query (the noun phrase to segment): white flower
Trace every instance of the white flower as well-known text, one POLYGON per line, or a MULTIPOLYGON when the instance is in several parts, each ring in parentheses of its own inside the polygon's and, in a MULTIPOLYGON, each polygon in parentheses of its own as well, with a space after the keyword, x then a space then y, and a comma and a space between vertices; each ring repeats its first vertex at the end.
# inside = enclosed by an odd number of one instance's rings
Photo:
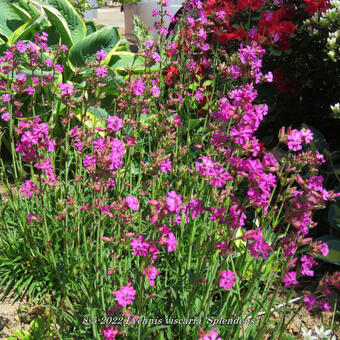
POLYGON ((310 330, 307 332, 303 327, 301 328, 303 339, 306 340, 318 340, 318 337, 312 335, 312 331, 310 330))
POLYGON ((336 43, 336 38, 328 38, 327 41, 328 44, 331 49, 334 48, 334 47, 336 43))
POLYGON ((330 3, 333 8, 337 8, 340 7, 340 3, 339 0, 331 0, 330 3))
POLYGON ((333 60, 335 56, 335 52, 333 51, 329 51, 328 54, 329 57, 333 60))
POLYGON ((320 339, 329 339, 329 336, 332 331, 331 329, 327 330, 328 331, 324 330, 324 326, 323 325, 318 329, 317 325, 316 327, 315 325, 315 332, 320 339))
POLYGON ((330 106, 331 109, 334 115, 339 115, 340 113, 340 103, 336 103, 336 104, 330 106))

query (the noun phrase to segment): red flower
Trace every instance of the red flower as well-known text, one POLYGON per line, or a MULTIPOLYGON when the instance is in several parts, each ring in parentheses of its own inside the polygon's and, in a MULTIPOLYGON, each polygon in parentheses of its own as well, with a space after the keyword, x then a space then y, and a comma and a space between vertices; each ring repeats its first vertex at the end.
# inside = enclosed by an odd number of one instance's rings
POLYGON ((281 50, 285 50, 289 48, 290 44, 288 38, 290 34, 294 33, 296 26, 289 21, 283 19, 290 18, 295 13, 290 10, 288 12, 285 8, 281 9, 272 13, 264 12, 263 11, 262 16, 258 24, 258 32, 269 38, 271 38, 276 35, 278 35, 279 39, 278 43, 281 50))
POLYGON ((250 9, 253 11, 260 9, 262 6, 262 0, 238 0, 237 3, 237 9, 240 10, 252 8, 250 9))
POLYGON ((216 0, 208 0, 204 2, 204 8, 205 12, 207 15, 211 15, 219 11, 223 10, 228 16, 232 16, 235 14, 236 10, 236 6, 234 5, 232 0, 226 0, 217 2, 216 0))
POLYGON ((245 28, 237 29, 237 30, 230 27, 228 30, 228 32, 218 33, 217 32, 216 36, 220 43, 225 45, 230 41, 234 39, 240 41, 241 41, 246 37, 246 33, 244 29, 245 28))
POLYGON ((273 70, 273 74, 274 80, 273 78, 273 83, 277 90, 282 93, 287 93, 294 94, 296 91, 296 84, 292 81, 286 78, 282 71, 279 69, 275 69, 273 70))
POLYGON ((304 1, 306 4, 305 10, 311 17, 316 11, 320 12, 323 12, 328 8, 331 6, 327 3, 327 0, 304 0, 304 1))
POLYGON ((172 86, 173 82, 174 79, 177 74, 178 76, 178 69, 172 64, 171 64, 167 72, 166 77, 167 80, 166 83, 168 86, 172 86))

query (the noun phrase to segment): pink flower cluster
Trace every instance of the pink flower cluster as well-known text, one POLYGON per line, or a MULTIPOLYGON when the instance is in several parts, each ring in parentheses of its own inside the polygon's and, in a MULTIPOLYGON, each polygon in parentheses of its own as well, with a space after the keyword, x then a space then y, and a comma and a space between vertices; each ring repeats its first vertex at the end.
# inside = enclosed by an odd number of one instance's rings
POLYGON ((284 128, 281 132, 281 137, 283 142, 287 143, 288 149, 293 151, 297 151, 302 150, 302 143, 306 144, 307 146, 313 139, 313 133, 308 129, 296 130, 298 129, 288 129, 287 134, 286 134, 284 128))
POLYGON ((248 246, 250 253, 254 258, 258 258, 259 254, 262 258, 266 259, 271 251, 273 251, 273 248, 265 242, 260 228, 255 229, 257 230, 247 230, 242 238, 244 241, 247 240, 249 241, 248 246))
POLYGON ((117 291, 112 292, 113 295, 115 295, 117 301, 120 306, 124 307, 128 305, 133 301, 135 300, 136 291, 135 290, 131 285, 129 282, 127 286, 123 286, 117 291))
POLYGON ((54 139, 50 139, 48 135, 50 130, 45 122, 44 124, 38 116, 31 121, 27 121, 26 119, 21 120, 18 127, 17 132, 21 136, 18 141, 16 145, 16 152, 21 153, 23 161, 28 162, 32 162, 38 159, 39 155, 45 152, 53 152, 55 147, 55 143, 54 139))
MULTIPOLYGON (((105 173, 107 177, 114 177, 115 171, 121 168, 124 164, 122 158, 125 152, 125 147, 123 143, 117 138, 105 137, 107 138, 99 138, 93 141, 93 152, 85 156, 83 162, 84 167, 93 175, 96 176, 99 172, 104 174, 105 173)), ((74 142, 76 141, 78 136, 76 136, 74 142)))

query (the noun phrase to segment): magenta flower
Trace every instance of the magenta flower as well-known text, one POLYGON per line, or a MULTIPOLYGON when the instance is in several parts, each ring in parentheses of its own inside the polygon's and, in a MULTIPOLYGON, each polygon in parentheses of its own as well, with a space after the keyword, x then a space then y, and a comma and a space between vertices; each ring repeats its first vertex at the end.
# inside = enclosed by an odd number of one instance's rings
POLYGON ((158 98, 161 92, 159 87, 157 86, 153 86, 151 89, 152 95, 157 98, 158 98))
POLYGON ((56 72, 63 72, 64 68, 64 65, 58 64, 56 64, 54 68, 56 72))
POLYGON ((200 336, 198 340, 222 340, 222 339, 217 332, 216 329, 208 330, 210 331, 204 331, 201 327, 200 332, 200 336))
POLYGON ((13 59, 14 57, 13 53, 10 51, 8 50, 3 53, 5 58, 5 59, 9 61, 13 59))
POLYGON ((222 20, 226 16, 226 12, 223 10, 217 10, 215 15, 216 17, 216 19, 222 20))
POLYGON ((202 213, 202 202, 199 200, 195 200, 193 197, 189 202, 188 206, 192 212, 191 216, 192 218, 196 218, 198 216, 202 213))
POLYGON ((125 150, 125 146, 124 145, 120 140, 116 139, 112 141, 111 146, 110 164, 109 168, 112 169, 118 169, 122 167, 124 163, 123 162, 121 159, 124 154, 125 150))
POLYGON ((330 312, 331 311, 331 307, 327 302, 327 298, 322 298, 319 302, 319 304, 320 308, 326 311, 326 312, 330 312))
POLYGON ((221 274, 221 280, 220 278, 219 286, 225 289, 231 289, 234 284, 235 284, 236 280, 236 273, 235 273, 231 271, 226 271, 224 270, 221 274))
POLYGON ((97 161, 95 156, 91 155, 88 155, 84 157, 83 164, 85 168, 89 168, 93 167, 96 163, 97 161))
POLYGON ((302 149, 302 136, 301 132, 295 129, 294 128, 288 136, 288 142, 287 144, 289 149, 294 151, 298 151, 302 149))
MULTIPOLYGON (((272 251, 273 250, 265 241, 262 235, 260 227, 255 230, 250 230, 246 231, 242 239, 245 240, 250 240, 249 245, 248 243, 248 248, 251 254, 254 258, 258 258, 260 254, 264 259, 268 257, 268 251, 272 251)), ((243 214, 241 215, 242 225, 241 223, 242 226, 246 217, 247 216, 242 216, 243 214)), ((234 212, 236 213, 237 212, 239 214, 243 211, 238 209, 234 212)))
POLYGON ((112 130, 113 131, 118 131, 122 129, 123 127, 123 121, 117 116, 110 116, 107 120, 108 125, 108 129, 112 130))
POLYGON ((239 144, 244 144, 248 142, 253 132, 253 130, 247 125, 243 126, 245 125, 238 124, 236 127, 234 125, 230 130, 230 137, 234 137, 234 141, 239 144))
POLYGON ((285 275, 284 279, 285 285, 285 287, 290 288, 288 287, 294 286, 300 283, 296 280, 296 272, 289 272, 285 275))
POLYGON ((155 63, 156 61, 156 63, 161 61, 160 55, 156 52, 154 52, 151 54, 151 58, 152 58, 155 63))
POLYGON ((132 288, 130 283, 126 286, 124 286, 120 288, 120 290, 112 292, 112 294, 116 296, 116 299, 119 305, 123 307, 129 305, 135 298, 136 291, 132 288))
POLYGON ((166 203, 167 207, 171 213, 172 212, 179 213, 181 206, 182 202, 181 197, 181 195, 176 195, 178 194, 174 191, 170 191, 166 200, 166 203))
POLYGON ((213 176, 215 173, 214 169, 215 165, 215 163, 208 157, 203 156, 202 158, 201 156, 201 162, 196 162, 195 165, 196 170, 197 168, 198 173, 205 177, 206 176, 213 176))
POLYGON ((108 69, 103 65, 102 65, 96 68, 96 76, 99 78, 104 78, 102 79, 106 78, 108 71, 108 69))
POLYGON ((328 243, 324 243, 321 241, 317 241, 311 244, 311 249, 313 253, 313 256, 321 255, 325 257, 326 256, 329 254, 329 248, 327 244, 328 243))
POLYGON ((309 144, 313 139, 313 134, 310 129, 302 129, 301 132, 302 137, 305 143, 305 144, 309 144))
POLYGON ((8 93, 4 93, 2 96, 2 101, 5 102, 9 102, 10 100, 10 95, 8 93))
POLYGON ((1 115, 1 119, 7 122, 8 121, 10 120, 10 116, 11 117, 9 112, 5 112, 1 115))
POLYGON ((151 48, 154 44, 154 42, 150 40, 146 40, 148 41, 145 41, 144 45, 148 48, 151 48))
POLYGON ((312 311, 313 307, 317 302, 317 301, 314 295, 308 295, 310 296, 305 296, 304 299, 305 304, 306 302, 306 308, 305 306, 306 310, 312 311))
POLYGON ((25 53, 27 49, 27 45, 23 43, 24 42, 20 40, 20 41, 17 42, 16 45, 17 50, 21 53, 25 53))
POLYGON ((62 83, 58 84, 59 89, 60 88, 62 96, 73 95, 74 93, 74 88, 72 84, 65 83, 62 83))
POLYGON ((329 253, 329 248, 327 243, 321 243, 320 248, 319 248, 322 255, 322 256, 326 257, 329 253))
POLYGON ((167 236, 166 242, 167 246, 168 253, 169 252, 175 251, 174 250, 178 244, 178 243, 175 236, 171 231, 167 236))
POLYGON ((193 28, 195 24, 196 20, 195 22, 195 19, 189 16, 188 15, 186 19, 188 26, 189 24, 189 28, 193 28))
POLYGON ((200 89, 196 91, 193 96, 194 96, 195 100, 198 101, 202 100, 203 98, 203 93, 200 89))
POLYGON ((106 144, 104 139, 102 138, 100 138, 96 140, 93 143, 93 149, 96 150, 104 150, 106 148, 106 144))
POLYGON ((114 328, 110 326, 108 326, 104 331, 103 329, 103 333, 105 340, 115 340, 117 335, 119 335, 123 333, 117 329, 119 328, 114 328))
POLYGON ((207 35, 206 31, 202 28, 201 28, 198 33, 199 42, 200 41, 205 41, 207 37, 207 35))
POLYGON ((33 95, 35 93, 35 89, 30 86, 28 86, 25 90, 25 92, 29 95, 33 95))
POLYGON ((38 136, 30 131, 26 131, 22 136, 21 138, 21 142, 27 145, 34 145, 38 144, 38 136))
POLYGON ((168 157, 165 161, 161 162, 160 166, 161 172, 166 173, 170 172, 172 168, 172 164, 170 159, 168 157))
POLYGON ((133 254, 134 256, 138 255, 143 256, 147 256, 149 248, 149 243, 143 241, 146 239, 142 235, 138 234, 138 239, 133 238, 130 244, 133 249, 134 249, 133 254))
POLYGON ((168 28, 166 27, 160 27, 160 34, 165 37, 167 36, 168 32, 168 28))
POLYGON ((161 272, 158 272, 156 267, 152 265, 151 265, 146 269, 148 270, 143 270, 142 273, 143 274, 145 275, 146 274, 149 281, 149 285, 152 286, 153 286, 155 285, 155 281, 154 281, 156 278, 160 273, 161 272))
POLYGON ((53 61, 49 58, 47 58, 44 63, 46 63, 44 64, 48 67, 52 67, 53 65, 53 61))
POLYGON ((134 95, 137 96, 141 95, 143 94, 145 89, 145 85, 144 83, 141 79, 137 79, 139 80, 136 80, 133 86, 134 95))
POLYGON ((96 55, 96 59, 100 61, 106 60, 105 59, 107 55, 106 52, 104 49, 99 50, 101 51, 97 51, 96 55))
POLYGON ((152 16, 155 17, 159 15, 159 11, 157 9, 153 9, 152 12, 152 16))
POLYGON ((17 74, 16 76, 16 80, 19 82, 25 82, 27 77, 26 78, 26 74, 17 74))
POLYGON ((129 208, 133 210, 137 211, 139 207, 138 206, 138 199, 137 199, 133 196, 126 196, 125 200, 129 208))
POLYGON ((173 118, 176 126, 178 127, 182 126, 182 122, 179 116, 177 115, 176 114, 173 118))
POLYGON ((226 172, 223 167, 216 169, 214 169, 214 171, 213 178, 208 182, 213 186, 219 187, 223 187, 225 185, 226 181, 232 180, 233 178, 227 171, 226 172))
POLYGON ((36 187, 34 183, 29 180, 26 180, 23 187, 20 190, 23 195, 29 198, 35 193, 36 194, 40 193, 39 192, 39 189, 36 187))
POLYGON ((309 257, 305 255, 301 258, 302 265, 301 266, 301 271, 300 271, 302 275, 311 276, 311 277, 314 276, 314 272, 312 269, 313 265, 318 264, 312 257, 309 257))
POLYGON ((68 47, 66 45, 62 44, 61 43, 60 47, 63 52, 64 52, 65 54, 68 49, 68 47))

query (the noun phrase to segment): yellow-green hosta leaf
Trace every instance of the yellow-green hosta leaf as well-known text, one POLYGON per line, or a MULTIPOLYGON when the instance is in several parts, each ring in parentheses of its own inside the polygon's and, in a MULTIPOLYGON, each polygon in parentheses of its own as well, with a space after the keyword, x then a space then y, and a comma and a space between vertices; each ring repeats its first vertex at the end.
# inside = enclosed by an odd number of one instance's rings
POLYGON ((49 24, 43 15, 39 15, 39 16, 32 18, 27 22, 23 25, 21 26, 12 33, 8 40, 8 45, 15 44, 17 41, 22 40, 28 40, 33 37, 34 34, 43 30, 48 27, 49 27, 49 24))
MULTIPOLYGON (((107 125, 106 120, 109 116, 109 114, 105 110, 101 108, 89 107, 87 112, 86 113, 86 117, 89 118, 85 120, 85 124, 88 128, 92 129, 100 127, 101 128, 105 128, 107 125)), ((75 109, 77 110, 72 110, 76 112, 75 118, 76 117, 81 123, 82 119, 82 118, 80 110, 75 109)), ((99 134, 104 137, 105 133, 100 131, 99 134)))
POLYGON ((28 12, 23 8, 22 8, 19 6, 15 4, 11 4, 11 5, 17 12, 22 18, 22 19, 27 21, 31 19, 32 18, 28 12))
POLYGON ((240 238, 240 239, 237 240, 233 243, 239 248, 244 248, 246 246, 246 242, 241 239, 241 237, 242 237, 244 233, 243 232, 242 228, 240 228, 242 227, 238 228, 235 236, 233 237, 240 238))
POLYGON ((48 3, 56 9, 57 9, 62 16, 66 22, 69 30, 70 30, 73 43, 74 44, 84 39, 86 35, 86 28, 84 20, 80 17, 72 5, 66 0, 48 0, 48 3))
POLYGON ((91 62, 96 60, 96 52, 102 49, 105 50, 108 55, 113 50, 120 41, 120 34, 117 28, 113 27, 106 27, 89 35, 81 41, 77 43, 70 49, 70 53, 69 57, 71 62, 75 67, 79 67, 84 66, 86 60, 91 62))
MULTIPOLYGON (((111 57, 109 62, 107 63, 112 69, 124 71, 127 68, 132 68, 134 71, 139 73, 144 72, 144 70, 148 71, 148 69, 145 69, 145 60, 144 58, 140 56, 136 56, 136 54, 131 52, 126 52, 122 51, 124 52, 117 52, 111 53, 111 57)), ((155 72, 159 71, 159 67, 160 67, 159 63, 157 63, 151 67, 151 72, 155 72)))
MULTIPOLYGON (((61 39, 61 42, 69 47, 71 47, 73 44, 72 36, 70 28, 68 26, 66 21, 60 12, 56 9, 51 6, 50 6, 42 4, 41 5, 47 17, 51 24, 59 35, 61 39)), ((35 2, 37 1, 32 1, 35 2)))
POLYGON ((0 34, 6 41, 16 29, 23 25, 27 20, 27 16, 22 13, 17 11, 17 10, 12 4, 16 4, 18 1, 0 0, 0 34))

